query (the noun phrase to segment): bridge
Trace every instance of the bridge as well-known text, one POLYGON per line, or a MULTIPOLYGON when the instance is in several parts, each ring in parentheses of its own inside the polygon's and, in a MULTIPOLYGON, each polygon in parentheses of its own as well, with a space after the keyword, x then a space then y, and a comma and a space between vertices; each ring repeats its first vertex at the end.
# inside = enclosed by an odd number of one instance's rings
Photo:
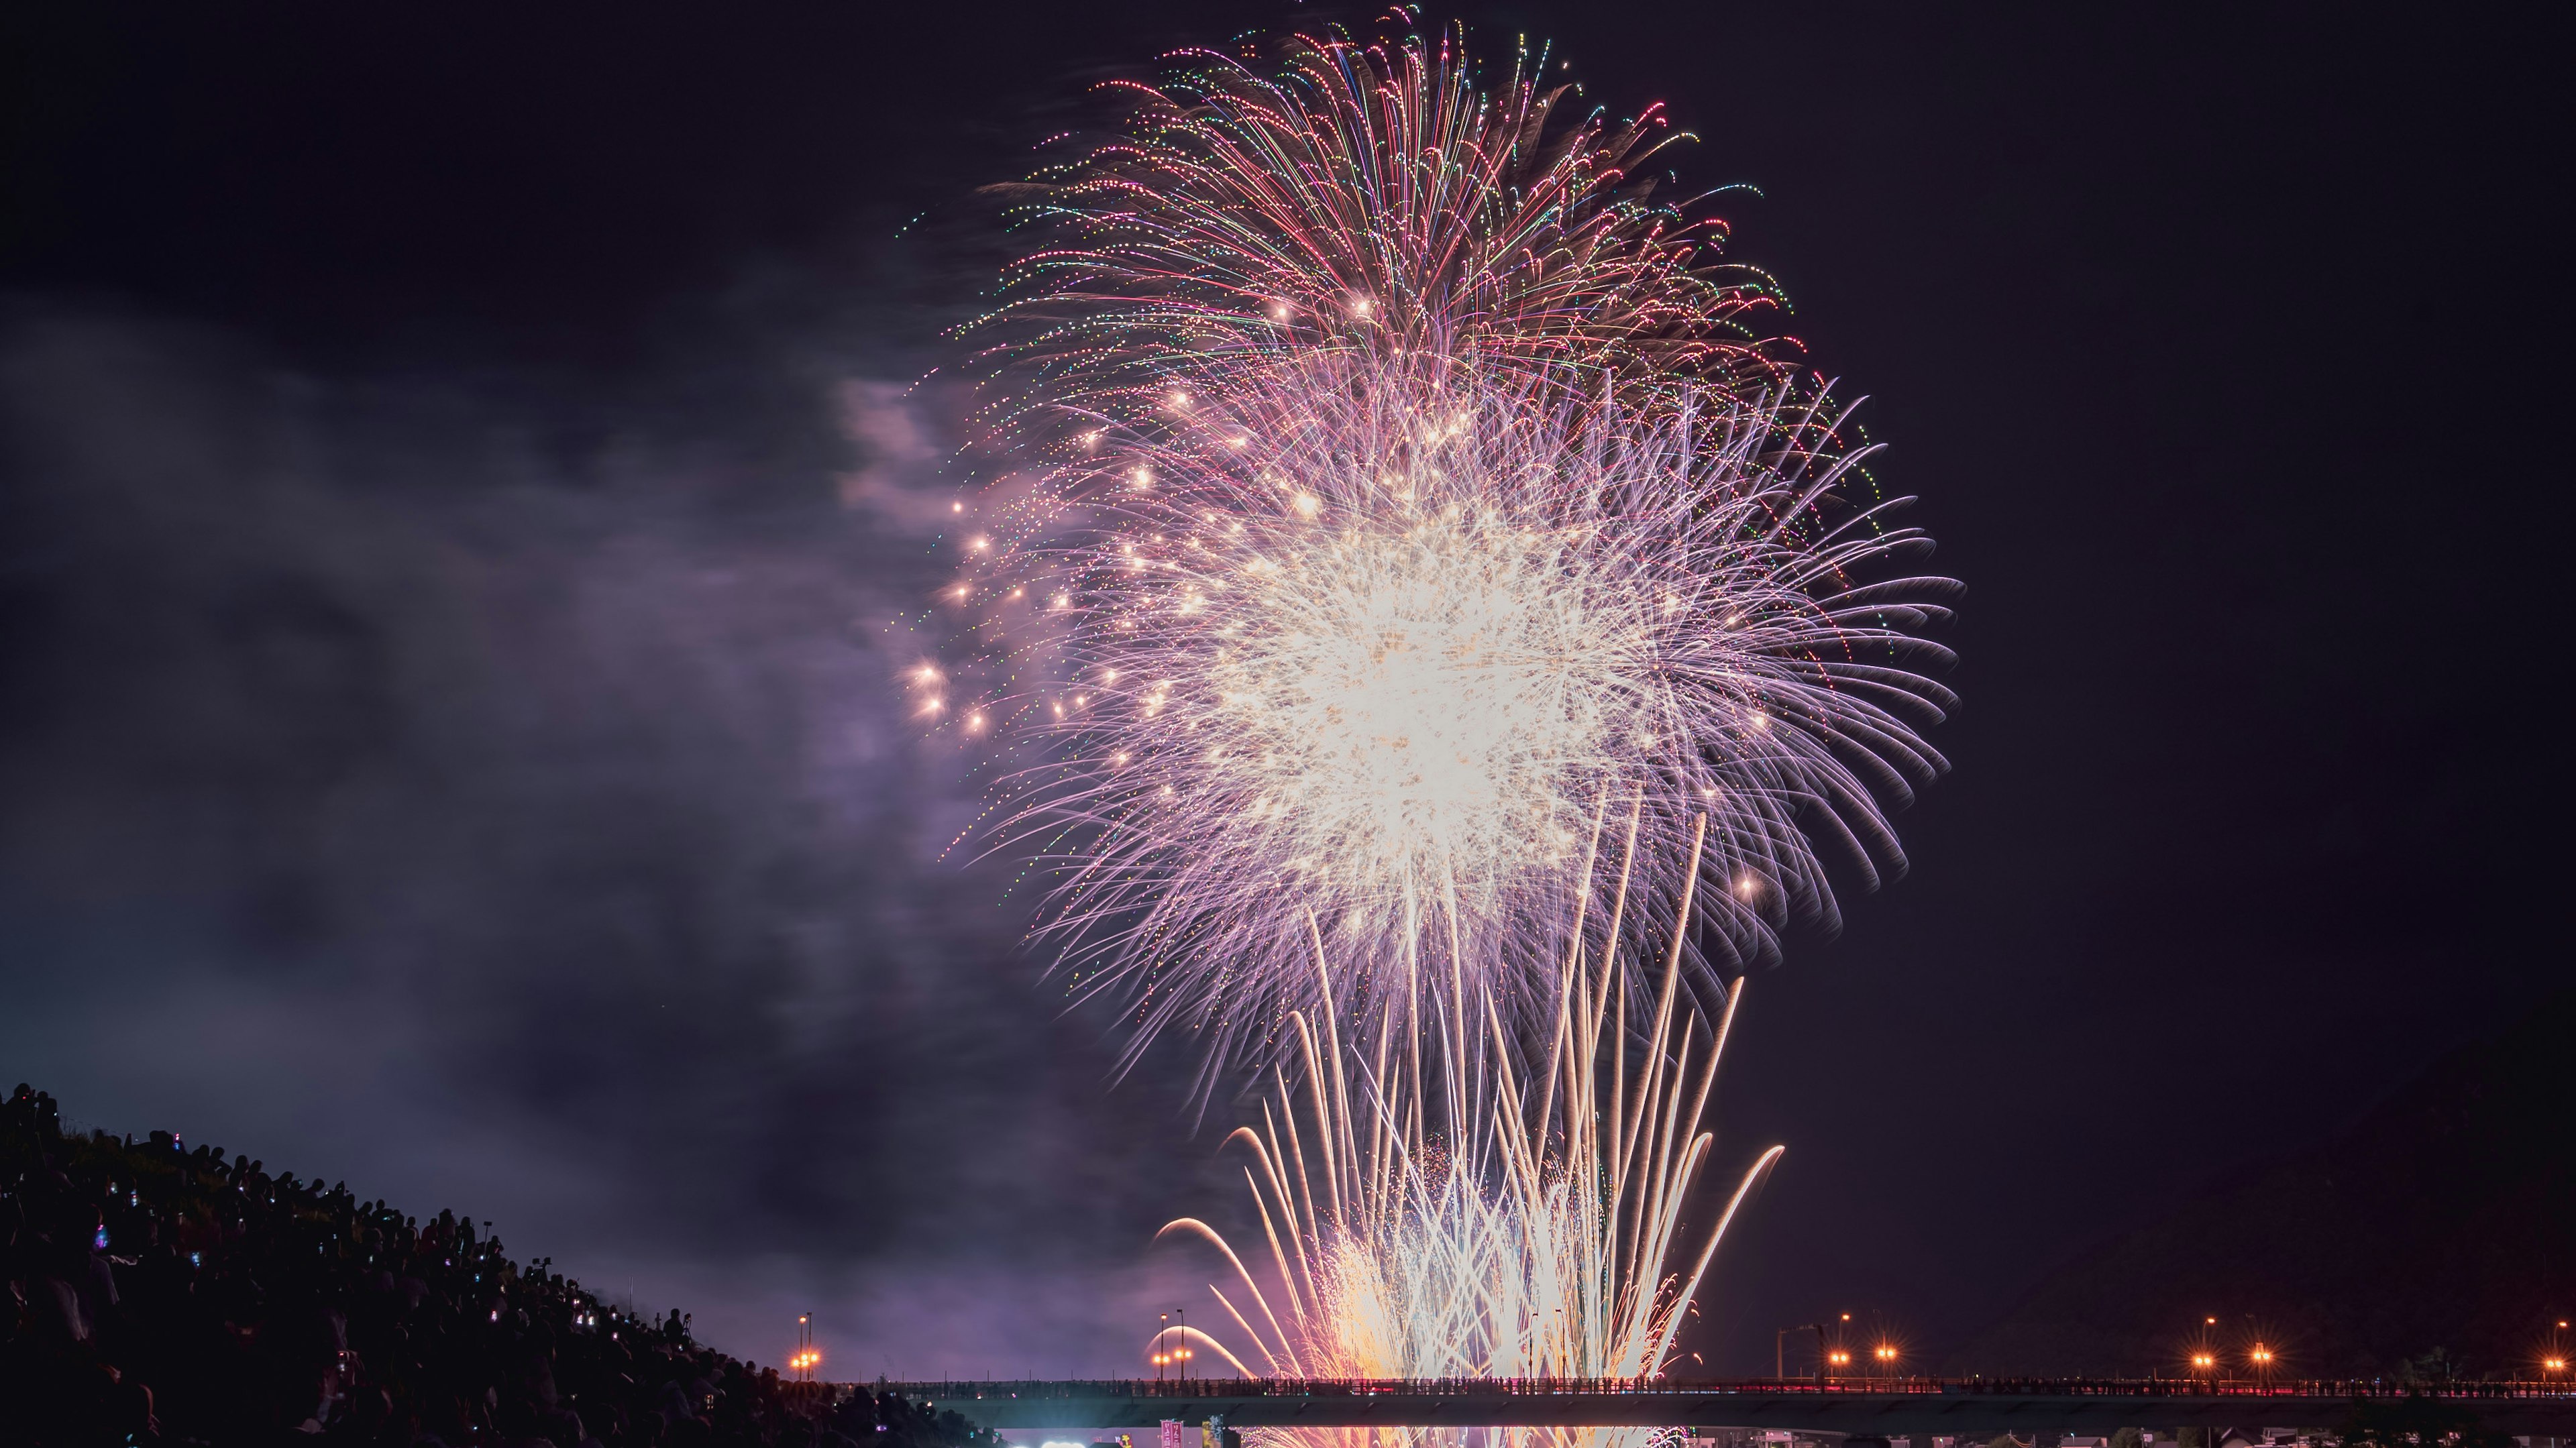
POLYGON ((2008 1432, 2107 1434, 2120 1427, 2270 1430, 2333 1428, 2363 1405, 2432 1407, 2474 1417, 2488 1432, 2527 1437, 2576 1437, 2576 1387, 2563 1382, 2463 1383, 2423 1392, 2376 1381, 2237 1382, 2181 1379, 1877 1378, 1707 1381, 1570 1379, 1342 1380, 1249 1379, 882 1382, 864 1387, 949 1409, 987 1428, 1076 1432, 1145 1427, 1167 1419, 1237 1428, 1554 1427, 1609 1426, 1775 1430, 1806 1436, 1869 1439, 1945 1437, 1980 1440, 2008 1432))

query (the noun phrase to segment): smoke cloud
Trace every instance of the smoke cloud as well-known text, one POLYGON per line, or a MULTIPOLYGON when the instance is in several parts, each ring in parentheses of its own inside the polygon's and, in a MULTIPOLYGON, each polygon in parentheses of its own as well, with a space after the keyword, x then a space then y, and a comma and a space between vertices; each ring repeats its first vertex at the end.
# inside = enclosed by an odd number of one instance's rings
POLYGON ((0 929, 17 957, 0 1058, 95 1126, 182 1131, 425 1213, 453 1205, 599 1289, 694 1311, 702 1337, 774 1361, 799 1311, 817 1311, 840 1370, 862 1374, 1124 1367, 1152 1304, 1196 1284, 1145 1244, 1164 1215, 1209 1207, 1212 1136, 1191 1137, 1173 1085, 1148 1074, 1112 1088, 1104 1021, 1064 1012, 1019 939, 1030 905, 1007 875, 947 848, 977 811, 962 759, 907 721, 893 677, 918 643, 897 627, 945 570, 940 399, 787 346, 606 381, 490 370, 316 377, 220 333, 21 305, 0 329, 10 632, 0 738, 0 929))

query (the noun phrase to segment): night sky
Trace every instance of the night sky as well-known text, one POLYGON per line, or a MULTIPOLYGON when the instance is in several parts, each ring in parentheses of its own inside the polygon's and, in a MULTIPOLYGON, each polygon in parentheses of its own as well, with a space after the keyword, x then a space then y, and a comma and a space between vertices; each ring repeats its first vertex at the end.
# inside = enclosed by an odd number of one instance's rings
MULTIPOLYGON (((13 7, 0 37, 0 1076, 49 1088, 83 1126, 175 1130, 424 1214, 451 1205, 610 1294, 688 1307, 717 1346, 775 1362, 809 1308, 838 1375, 1124 1371, 1160 1307, 1208 1307, 1204 1256, 1147 1241, 1168 1216, 1232 1212, 1241 1181, 1184 1109, 1185 1042, 1113 1085, 1111 1028, 1042 984, 1009 866, 944 851, 979 808, 960 756, 907 723, 884 622, 938 582, 954 393, 905 385, 960 356, 942 334, 991 279, 976 186, 1019 176, 1032 143, 1089 115, 1084 88, 1176 45, 1375 13, 1239 4, 814 5, 13 7)), ((1732 1238, 1689 1342, 1712 1371, 1769 1371, 1774 1327, 1840 1310, 1887 1322, 1935 1364, 2072 1253, 2340 1126, 2442 1049, 2503 1024, 2566 974, 2562 611, 2565 87, 2552 44, 2496 13, 1992 11, 1593 1, 1467 8, 1485 54, 1546 37, 1614 114, 1658 98, 1703 139, 1681 162, 1698 187, 1733 182, 1734 255, 1780 278, 1817 367, 1844 379, 1965 594, 1947 777, 1898 818, 1914 867, 1753 981, 1723 1094, 1722 1168, 1784 1140, 1785 1164, 1732 1238)))

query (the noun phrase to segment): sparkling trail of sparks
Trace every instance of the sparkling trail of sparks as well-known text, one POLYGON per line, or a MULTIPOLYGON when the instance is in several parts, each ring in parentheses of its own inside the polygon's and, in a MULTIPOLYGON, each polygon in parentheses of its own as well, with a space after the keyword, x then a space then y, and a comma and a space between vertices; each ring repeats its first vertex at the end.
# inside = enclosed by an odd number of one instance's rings
MULTIPOLYGON (((1713 1220, 1686 1234, 1682 1210, 1714 1147, 1702 1121, 1743 987, 1737 981, 1707 1026, 1680 1001, 1680 953, 1667 952, 1645 1050, 1632 1070, 1625 1065, 1626 1024, 1616 962, 1586 963, 1577 944, 1539 1080, 1514 1075, 1514 1047, 1489 996, 1482 1019, 1448 1023, 1438 1038, 1445 1064, 1429 1084, 1381 1047, 1355 1070, 1360 1043, 1298 1019, 1299 1076, 1277 1070, 1259 1125, 1234 1132, 1254 1160, 1245 1173, 1268 1249, 1265 1273, 1256 1273, 1218 1231, 1191 1217, 1163 1229, 1213 1243, 1230 1267, 1242 1302, 1210 1287, 1269 1375, 1312 1378, 1653 1377, 1669 1363, 1675 1336, 1739 1207, 1783 1155, 1777 1145, 1757 1156, 1713 1220), (1437 1131, 1425 1129, 1425 1095, 1443 1103, 1437 1131)), ((1522 1448, 1642 1444, 1650 1429, 1518 1429, 1490 1441, 1522 1448)), ((1342 1448, 1366 1436, 1354 1430, 1283 1430, 1279 1440, 1342 1448)), ((1404 1443, 1437 1441, 1435 1430, 1406 1429, 1404 1443)))

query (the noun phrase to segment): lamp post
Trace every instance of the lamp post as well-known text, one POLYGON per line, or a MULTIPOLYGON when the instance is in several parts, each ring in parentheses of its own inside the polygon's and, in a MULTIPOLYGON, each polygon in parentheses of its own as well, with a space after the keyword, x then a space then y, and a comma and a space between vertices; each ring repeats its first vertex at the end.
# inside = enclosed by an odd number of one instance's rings
POLYGON ((2193 1370, 2214 1385, 2218 1377, 2218 1358, 2215 1328, 2218 1320, 2214 1315, 2204 1316, 2204 1329, 2189 1358, 2193 1370))
POLYGON ((1178 1379, 1187 1380, 1187 1364, 1193 1355, 1186 1336, 1185 1309, 1176 1308, 1161 1315, 1162 1326, 1158 1328, 1151 1360, 1157 1369, 1157 1381, 1165 1381, 1165 1368, 1173 1368, 1178 1379))

